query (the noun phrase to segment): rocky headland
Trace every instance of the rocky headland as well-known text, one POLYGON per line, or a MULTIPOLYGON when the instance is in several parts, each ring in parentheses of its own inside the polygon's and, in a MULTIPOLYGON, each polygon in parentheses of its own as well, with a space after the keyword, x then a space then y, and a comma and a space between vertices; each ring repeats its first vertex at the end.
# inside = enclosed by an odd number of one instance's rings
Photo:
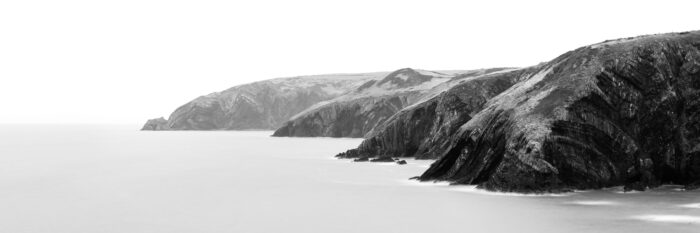
POLYGON ((359 147, 336 155, 342 158, 368 158, 395 157, 438 158, 418 179, 424 181, 448 181, 455 184, 469 184, 493 191, 524 192, 561 192, 579 189, 595 189, 622 185, 628 190, 640 190, 665 184, 680 184, 690 188, 698 187, 700 177, 700 31, 645 36, 608 41, 570 51, 549 62, 526 68, 489 74, 467 80, 430 99, 405 108, 381 125, 373 129, 359 147))
POLYGON ((507 89, 515 83, 524 75, 534 69, 502 69, 471 76, 466 75, 455 78, 454 83, 447 88, 434 90, 435 94, 401 110, 389 118, 385 123, 378 126, 368 133, 365 139, 357 149, 352 149, 337 156, 343 158, 382 157, 414 157, 420 159, 436 159, 447 145, 444 139, 450 137, 463 124, 470 120, 472 115, 479 111, 489 99, 507 89))
POLYGON ((329 100, 349 92, 368 80, 375 80, 385 76, 388 72, 377 72, 375 73, 343 74, 304 76, 274 79, 236 86, 223 91, 201 96, 183 105, 175 110, 168 119, 160 118, 148 120, 141 130, 241 130, 256 129, 273 130, 278 128, 292 116, 322 101, 329 100))
POLYGON ((486 103, 484 107, 452 135, 442 139, 450 143, 438 159, 419 179, 424 181, 441 180, 461 184, 472 184, 490 190, 524 192, 558 192, 579 189, 595 189, 614 186, 623 186, 628 190, 640 190, 665 184, 680 184, 692 188, 700 181, 700 31, 646 36, 609 41, 576 49, 538 67, 519 82, 486 103))

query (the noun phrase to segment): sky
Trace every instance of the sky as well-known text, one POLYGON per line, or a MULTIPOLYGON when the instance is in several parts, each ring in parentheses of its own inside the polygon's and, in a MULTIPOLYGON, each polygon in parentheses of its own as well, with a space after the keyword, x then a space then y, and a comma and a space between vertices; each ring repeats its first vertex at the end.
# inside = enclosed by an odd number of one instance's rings
POLYGON ((491 67, 523 67, 546 61, 575 48, 611 39, 648 34, 700 30, 699 1, 486 1, 398 1, 364 0, 342 1, 320 0, 270 1, 266 0, 238 1, 121 0, 117 1, 73 0, 54 1, 10 0, 0 2, 0 124, 143 124, 146 119, 169 115, 174 109, 198 96, 226 89, 236 85, 272 78, 315 74, 390 71, 406 67, 433 70, 471 69, 491 67))

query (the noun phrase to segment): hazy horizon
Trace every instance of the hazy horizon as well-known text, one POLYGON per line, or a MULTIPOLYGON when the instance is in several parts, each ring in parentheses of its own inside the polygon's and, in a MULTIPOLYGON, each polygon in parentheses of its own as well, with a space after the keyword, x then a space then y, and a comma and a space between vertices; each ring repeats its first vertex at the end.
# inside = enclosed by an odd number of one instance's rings
POLYGON ((342 2, 314 1, 258 1, 250 3, 215 1, 192 3, 154 0, 142 1, 99 2, 72 0, 68 1, 8 1, 0 3, 0 76, 7 82, 0 87, 0 104, 8 110, 0 116, 0 123, 97 123, 142 124, 146 119, 169 115, 174 109, 196 97, 246 83, 274 78, 321 74, 390 71, 406 67, 429 70, 459 70, 498 67, 523 67, 537 64, 579 47, 612 39, 651 34, 697 30, 695 7, 697 3, 690 1, 667 1, 662 4, 650 1, 589 1, 581 2, 533 1, 529 2, 507 1, 470 2, 450 1, 427 2, 411 1, 364 1, 342 2))

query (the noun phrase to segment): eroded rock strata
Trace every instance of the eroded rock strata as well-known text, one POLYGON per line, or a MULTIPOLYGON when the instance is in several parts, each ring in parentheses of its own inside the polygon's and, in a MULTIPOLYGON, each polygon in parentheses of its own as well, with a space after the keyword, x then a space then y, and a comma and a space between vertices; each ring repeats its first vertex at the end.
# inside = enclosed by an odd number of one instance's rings
POLYGON ((441 180, 462 184, 473 184, 489 190, 527 192, 556 192, 577 189, 592 189, 622 185, 629 189, 639 190, 664 184, 683 184, 693 188, 700 180, 700 31, 683 33, 655 35, 609 41, 576 49, 538 67, 536 71, 486 103, 484 108, 463 125, 450 137, 441 138, 449 143, 439 158, 419 179, 424 181, 441 180))

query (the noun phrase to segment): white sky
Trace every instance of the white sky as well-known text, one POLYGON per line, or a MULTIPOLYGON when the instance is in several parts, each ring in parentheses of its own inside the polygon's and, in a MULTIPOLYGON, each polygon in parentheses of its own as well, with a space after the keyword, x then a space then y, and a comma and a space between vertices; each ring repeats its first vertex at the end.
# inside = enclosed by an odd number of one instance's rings
POLYGON ((322 1, 236 1, 120 0, 116 1, 76 0, 3 0, 0 6, 0 123, 110 123, 143 124, 146 119, 168 115, 177 107, 198 96, 244 83, 271 78, 312 74, 385 71, 408 67, 434 70, 533 65, 579 47, 609 39, 647 34, 700 29, 700 1, 578 1, 477 1, 322 1))

